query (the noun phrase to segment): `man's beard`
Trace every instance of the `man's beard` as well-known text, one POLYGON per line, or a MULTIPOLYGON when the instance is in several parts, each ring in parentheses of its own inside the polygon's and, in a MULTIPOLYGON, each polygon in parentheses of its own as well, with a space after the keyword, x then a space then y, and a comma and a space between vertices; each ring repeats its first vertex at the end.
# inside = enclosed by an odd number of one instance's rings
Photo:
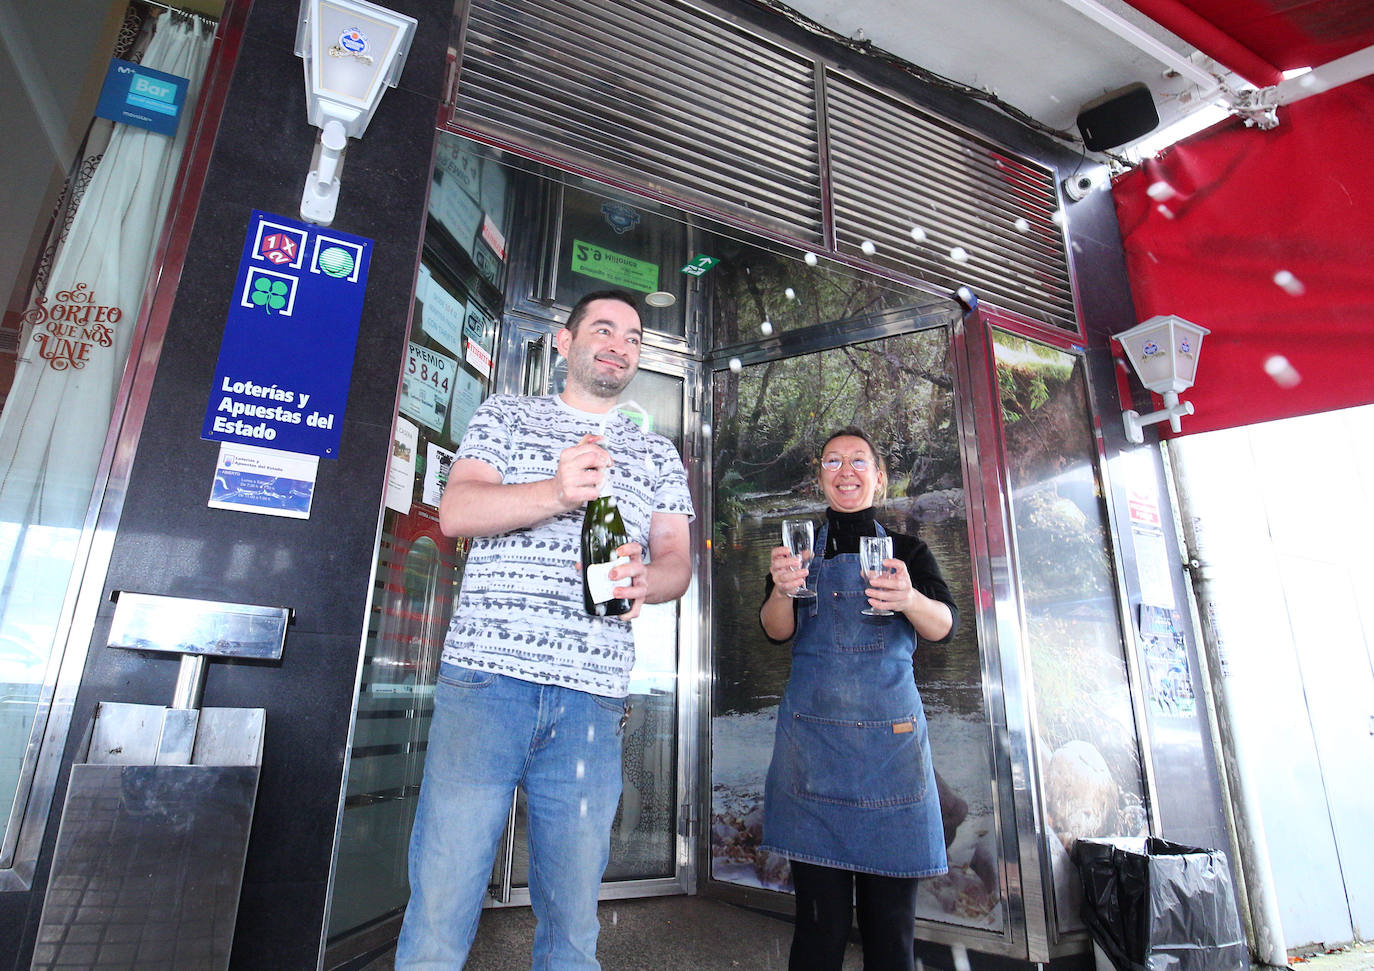
POLYGON ((616 400, 633 378, 636 369, 628 368, 623 372, 602 373, 598 367, 595 357, 588 357, 582 362, 570 363, 569 377, 574 380, 590 394, 599 398, 616 400))

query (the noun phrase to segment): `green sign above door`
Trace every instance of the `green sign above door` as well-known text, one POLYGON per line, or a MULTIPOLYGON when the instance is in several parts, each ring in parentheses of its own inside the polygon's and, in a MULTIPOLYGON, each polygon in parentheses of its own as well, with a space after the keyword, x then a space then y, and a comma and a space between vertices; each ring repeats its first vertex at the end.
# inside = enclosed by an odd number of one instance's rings
POLYGON ((572 249, 571 268, 573 272, 593 277, 619 287, 640 292, 652 292, 658 290, 659 268, 657 264, 612 251, 588 242, 574 239, 572 249))

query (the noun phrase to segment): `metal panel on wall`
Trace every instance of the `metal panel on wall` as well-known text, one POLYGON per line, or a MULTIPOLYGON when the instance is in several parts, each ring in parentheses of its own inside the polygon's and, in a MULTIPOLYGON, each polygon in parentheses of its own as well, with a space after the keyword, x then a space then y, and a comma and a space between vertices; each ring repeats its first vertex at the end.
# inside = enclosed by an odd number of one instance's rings
POLYGON ((670 0, 474 0, 469 9, 454 120, 463 126, 523 145, 577 154, 670 193, 686 192, 722 203, 750 219, 806 241, 822 239, 820 160, 813 59, 788 50, 690 6, 670 0))
POLYGON ((961 130, 941 118, 834 71, 826 71, 826 112, 837 250, 857 255, 865 241, 875 244, 869 259, 954 290, 966 284, 981 298, 1060 328, 1078 332, 1063 231, 1056 219, 1059 210, 1054 171, 961 130))

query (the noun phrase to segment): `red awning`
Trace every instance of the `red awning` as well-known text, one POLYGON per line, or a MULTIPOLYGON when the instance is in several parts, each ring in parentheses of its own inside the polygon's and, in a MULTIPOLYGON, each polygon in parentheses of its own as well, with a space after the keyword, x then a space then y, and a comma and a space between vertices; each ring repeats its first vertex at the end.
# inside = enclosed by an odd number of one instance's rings
POLYGON ((1281 109, 1279 127, 1268 132, 1245 127, 1234 119, 1174 147, 1171 151, 1120 178, 1113 187, 1138 319, 1173 313, 1211 330, 1202 347, 1196 385, 1183 395, 1198 411, 1183 422, 1184 432, 1193 433, 1374 402, 1374 131, 1374 80, 1363 79, 1281 109))
MULTIPOLYGON (((1196 414, 1183 420, 1184 434, 1374 403, 1374 79, 1364 78, 1279 109, 1279 127, 1264 132, 1233 119, 1178 144, 1162 156, 1115 180, 1113 189, 1138 321, 1159 314, 1175 314, 1212 330, 1202 346, 1196 385, 1181 396, 1195 405, 1196 414)), ((1273 0, 1189 0, 1188 7, 1220 24, 1267 62, 1281 68, 1318 64, 1374 43, 1374 2, 1338 0, 1294 4, 1273 0)))
MULTIPOLYGON (((1247 76, 1247 68, 1258 65, 1270 65, 1280 71, 1315 67, 1374 44, 1374 4, 1367 0, 1127 0, 1131 5, 1242 76, 1247 76), (1216 37, 1216 48, 1209 40, 1216 37)), ((1249 77, 1254 84, 1273 83, 1249 77)))

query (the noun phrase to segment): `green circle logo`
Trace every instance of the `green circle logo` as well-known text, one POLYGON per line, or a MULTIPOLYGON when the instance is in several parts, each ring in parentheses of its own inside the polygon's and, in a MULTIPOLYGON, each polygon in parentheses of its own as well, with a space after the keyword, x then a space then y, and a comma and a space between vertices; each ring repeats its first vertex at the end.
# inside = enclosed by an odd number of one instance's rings
POLYGON ((327 274, 336 278, 342 278, 351 274, 354 268, 355 262, 352 254, 346 249, 339 247, 330 247, 323 250, 319 257, 319 268, 327 274))

